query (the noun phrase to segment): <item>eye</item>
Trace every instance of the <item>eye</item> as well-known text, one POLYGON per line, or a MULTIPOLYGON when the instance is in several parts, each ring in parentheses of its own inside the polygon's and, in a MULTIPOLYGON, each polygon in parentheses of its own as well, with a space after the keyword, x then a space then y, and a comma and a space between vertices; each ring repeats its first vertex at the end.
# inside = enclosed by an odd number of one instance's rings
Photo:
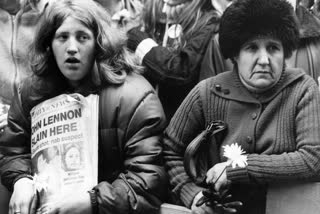
POLYGON ((77 35, 79 36, 77 37, 80 42, 84 42, 90 39, 90 36, 86 34, 79 34, 81 35, 77 35))
POLYGON ((271 52, 274 52, 280 50, 279 46, 275 44, 271 44, 268 46, 268 50, 271 52))
POLYGON ((60 41, 64 41, 68 39, 68 34, 64 33, 59 33, 61 34, 57 34, 55 35, 55 39, 56 39, 60 41))
POLYGON ((251 43, 247 44, 244 48, 245 50, 250 51, 255 51, 259 48, 258 47, 257 45, 253 43, 251 43))

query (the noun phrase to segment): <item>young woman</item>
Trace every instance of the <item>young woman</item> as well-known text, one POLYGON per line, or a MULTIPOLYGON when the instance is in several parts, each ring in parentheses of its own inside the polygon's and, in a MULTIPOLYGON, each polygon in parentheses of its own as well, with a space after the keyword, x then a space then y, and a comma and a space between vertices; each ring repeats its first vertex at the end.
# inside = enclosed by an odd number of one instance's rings
POLYGON ((233 200, 241 201, 243 205, 236 213, 245 214, 264 214, 266 206, 266 193, 268 184, 295 182, 300 181, 309 182, 319 180, 320 164, 320 95, 316 82, 301 69, 286 68, 285 60, 290 57, 293 51, 297 46, 299 38, 299 32, 292 6, 287 1, 271 0, 243 0, 235 2, 227 8, 221 19, 219 34, 219 40, 223 57, 232 59, 234 66, 234 70, 220 74, 199 83, 190 93, 179 108, 168 126, 164 139, 164 155, 174 193, 184 204, 199 213, 216 213, 212 208, 204 204, 199 207, 194 206, 201 197, 201 189, 210 187, 222 192, 229 184, 233 200), (208 167, 205 181, 201 187, 186 173, 183 163, 184 152, 189 143, 214 120, 221 120, 227 123, 228 129, 219 145, 220 163, 208 167), (224 155, 224 146, 237 143, 246 152, 244 159, 246 164, 232 166, 229 161, 224 155))
POLYGON ((136 66, 134 58, 125 48, 126 43, 125 36, 118 30, 112 27, 110 18, 107 12, 94 2, 90 0, 62 0, 53 2, 47 8, 40 22, 31 51, 31 65, 34 75, 25 81, 20 94, 15 98, 9 112, 8 124, 0 138, 1 145, 0 150, 1 178, 4 185, 13 192, 10 202, 10 214, 18 213, 27 214, 34 211, 35 207, 36 197, 32 180, 32 172, 30 156, 30 111, 34 106, 43 101, 64 93, 80 93, 85 96, 92 93, 99 94, 99 144, 98 185, 88 192, 81 192, 75 191, 72 195, 61 196, 61 200, 46 209, 49 213, 121 213, 150 213, 157 212, 166 191, 166 179, 161 157, 162 148, 159 139, 166 125, 163 109, 151 85, 141 76, 137 74, 141 68, 136 66))

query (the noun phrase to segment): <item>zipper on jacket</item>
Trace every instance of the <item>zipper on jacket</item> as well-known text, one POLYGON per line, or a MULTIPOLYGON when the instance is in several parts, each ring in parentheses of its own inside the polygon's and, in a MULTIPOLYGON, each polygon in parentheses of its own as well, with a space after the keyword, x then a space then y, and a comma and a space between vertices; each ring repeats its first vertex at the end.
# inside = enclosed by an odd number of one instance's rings
POLYGON ((15 50, 16 46, 15 44, 17 39, 16 38, 16 26, 15 22, 20 11, 15 15, 11 15, 10 13, 10 17, 12 26, 12 35, 10 48, 12 59, 14 66, 14 76, 12 90, 13 88, 13 94, 14 96, 17 95, 18 89, 18 67, 16 57, 15 59, 16 52, 15 50))

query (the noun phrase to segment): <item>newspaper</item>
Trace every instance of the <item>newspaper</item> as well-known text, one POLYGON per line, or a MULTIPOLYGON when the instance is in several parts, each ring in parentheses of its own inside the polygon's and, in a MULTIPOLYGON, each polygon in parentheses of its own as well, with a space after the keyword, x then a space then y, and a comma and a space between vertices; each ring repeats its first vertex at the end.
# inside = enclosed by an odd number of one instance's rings
POLYGON ((1 98, 0 96, 0 115, 3 115, 8 113, 10 107, 7 103, 6 105, 5 103, 1 98))
POLYGON ((34 179, 39 198, 39 208, 46 206, 57 201, 72 192, 90 190, 97 182, 98 154, 98 95, 91 95, 84 97, 79 94, 75 93, 73 94, 63 94, 43 102, 34 107, 31 111, 31 156, 34 179))

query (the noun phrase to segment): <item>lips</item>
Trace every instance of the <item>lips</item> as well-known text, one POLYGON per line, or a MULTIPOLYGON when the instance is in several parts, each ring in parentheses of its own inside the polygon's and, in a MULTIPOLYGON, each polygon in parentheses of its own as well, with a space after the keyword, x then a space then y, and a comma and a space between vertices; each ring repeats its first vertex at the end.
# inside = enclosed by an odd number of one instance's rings
POLYGON ((253 72, 252 72, 250 76, 251 79, 253 75, 256 74, 269 74, 272 78, 273 76, 273 72, 265 70, 261 70, 253 72))
POLYGON ((79 63, 80 63, 80 60, 74 57, 70 57, 66 59, 65 62, 68 63, 74 64, 79 63))

